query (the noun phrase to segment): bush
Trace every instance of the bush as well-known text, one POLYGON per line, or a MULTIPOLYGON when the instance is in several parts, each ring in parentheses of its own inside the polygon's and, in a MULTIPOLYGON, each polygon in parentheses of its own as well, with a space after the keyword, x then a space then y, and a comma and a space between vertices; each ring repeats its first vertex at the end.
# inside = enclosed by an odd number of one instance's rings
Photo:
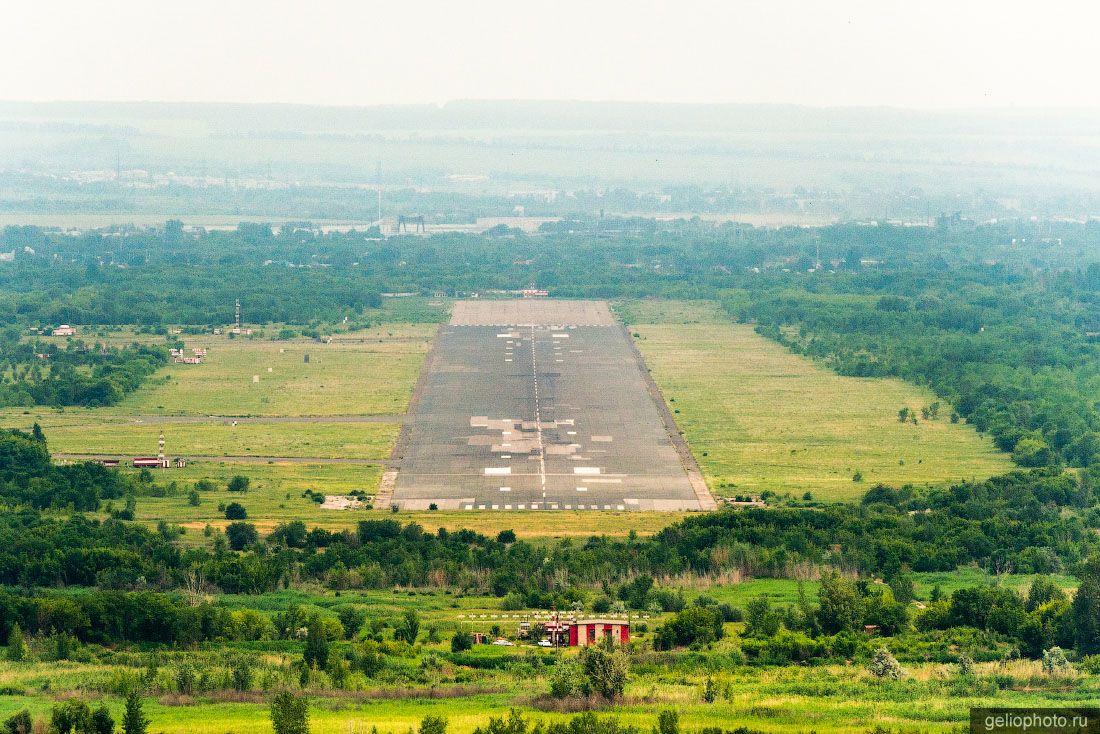
POLYGON ((228 492, 245 492, 249 489, 250 483, 249 477, 241 475, 234 475, 229 481, 227 485, 228 492))
POLYGON ((563 699, 579 695, 586 695, 588 691, 580 669, 577 664, 562 658, 556 664, 549 677, 550 689, 550 695, 557 699, 563 699))
POLYGON ((505 611, 517 611, 525 609, 527 605, 522 595, 514 591, 509 591, 502 599, 500 603, 500 608, 505 611))
POLYGON ((474 639, 472 634, 465 630, 457 630, 451 639, 451 651, 456 653, 465 651, 470 649, 474 643, 474 639))
POLYGON ((225 509, 225 517, 229 520, 243 520, 247 518, 247 512, 243 506, 236 502, 232 502, 227 505, 225 509))
POLYGON ((1059 647, 1055 646, 1043 652, 1041 664, 1045 674, 1052 676, 1072 672, 1072 667, 1067 658, 1063 650, 1059 647))
POLYGON ((882 646, 875 652, 870 664, 868 670, 874 677, 887 680, 898 680, 904 676, 904 671, 899 663, 889 650, 882 646))
POLYGON ((629 662, 625 654, 620 650, 611 649, 609 644, 583 648, 580 655, 581 668, 590 689, 607 700, 616 700, 622 696, 628 675, 629 662))
POLYGON ((693 605, 679 613, 656 630, 654 636, 654 648, 660 650, 668 650, 674 647, 711 643, 723 637, 723 619, 719 610, 693 605))
POLYGON ((448 722, 446 718, 439 716, 429 714, 423 718, 418 730, 418 734, 446 734, 448 722))

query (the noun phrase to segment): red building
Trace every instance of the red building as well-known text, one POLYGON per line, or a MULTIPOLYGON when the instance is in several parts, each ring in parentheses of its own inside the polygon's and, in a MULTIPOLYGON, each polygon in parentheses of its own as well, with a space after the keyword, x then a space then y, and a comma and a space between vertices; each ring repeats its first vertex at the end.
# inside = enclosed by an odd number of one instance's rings
POLYGON ((605 638, 609 638, 624 645, 629 642, 629 622, 624 620, 600 619, 582 619, 571 623, 569 627, 569 646, 586 646, 595 644, 605 638))

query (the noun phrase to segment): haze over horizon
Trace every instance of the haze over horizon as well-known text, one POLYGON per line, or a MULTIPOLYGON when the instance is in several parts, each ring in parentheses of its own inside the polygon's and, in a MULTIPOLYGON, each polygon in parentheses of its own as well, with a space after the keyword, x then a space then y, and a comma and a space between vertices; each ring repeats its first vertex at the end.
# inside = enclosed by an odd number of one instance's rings
POLYGON ((815 107, 984 108, 1100 108, 1100 91, 1088 78, 1094 64, 1091 34, 1100 10, 1068 2, 1047 3, 1039 20, 1028 3, 933 2, 914 8, 910 3, 851 0, 827 4, 796 2, 606 2, 595 5, 572 0, 534 9, 496 0, 469 6, 415 0, 400 7, 371 8, 343 2, 216 3, 211 0, 156 5, 120 0, 92 5, 64 0, 5 9, 12 33, 0 52, 0 99, 15 101, 146 101, 276 103, 348 106, 427 104, 466 99, 616 101, 716 104, 795 104, 815 107))

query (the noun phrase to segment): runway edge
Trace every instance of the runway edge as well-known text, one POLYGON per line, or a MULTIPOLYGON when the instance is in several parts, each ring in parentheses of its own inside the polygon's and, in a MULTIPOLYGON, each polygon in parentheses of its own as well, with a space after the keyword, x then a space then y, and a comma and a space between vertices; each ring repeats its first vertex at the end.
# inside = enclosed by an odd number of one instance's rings
POLYGON ((427 385, 428 380, 438 359, 438 347, 440 335, 446 324, 440 323, 433 335, 430 348, 426 355, 411 396, 396 440, 391 451, 388 469, 383 472, 373 506, 377 510, 390 510, 402 459, 410 441, 412 425, 412 420, 427 385))
POLYGON ((682 436, 662 392, 651 374, 629 328, 622 324, 618 325, 629 345, 650 397, 656 405, 664 420, 668 434, 679 456, 701 510, 712 511, 719 509, 707 485, 695 458, 682 436))

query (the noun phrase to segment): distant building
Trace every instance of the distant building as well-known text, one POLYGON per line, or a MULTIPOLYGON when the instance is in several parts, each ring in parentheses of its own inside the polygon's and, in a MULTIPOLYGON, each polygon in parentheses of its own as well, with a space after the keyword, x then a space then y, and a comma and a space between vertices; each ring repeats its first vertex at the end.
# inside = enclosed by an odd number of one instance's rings
POLYGON ((549 297, 548 291, 539 289, 529 288, 531 289, 523 289, 522 294, 523 298, 549 297))
POLYGON ((167 459, 154 457, 138 457, 133 460, 133 468, 169 468, 169 462, 167 459))
POLYGON ((62 324, 52 330, 52 336, 61 336, 70 337, 76 335, 76 331, 75 327, 66 324, 62 324))
MULTIPOLYGON (((557 646, 582 647, 592 645, 606 638, 621 644, 629 643, 629 621, 622 619, 588 618, 590 619, 564 620, 552 619, 536 623, 541 629, 551 644, 557 646)), ((519 636, 529 637, 534 626, 529 622, 523 622, 519 628, 519 636)), ((532 639, 536 644, 539 640, 532 639)))

